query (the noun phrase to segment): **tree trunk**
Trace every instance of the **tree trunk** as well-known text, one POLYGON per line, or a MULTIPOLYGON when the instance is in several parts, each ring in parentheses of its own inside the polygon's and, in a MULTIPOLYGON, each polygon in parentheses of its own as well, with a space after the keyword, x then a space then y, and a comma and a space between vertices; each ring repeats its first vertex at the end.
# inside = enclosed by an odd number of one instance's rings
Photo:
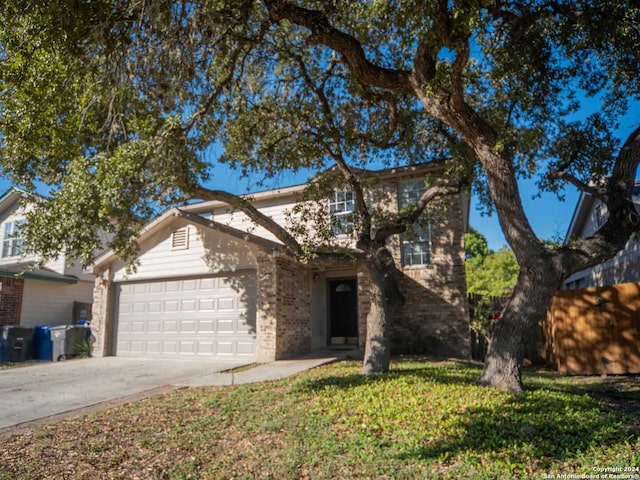
POLYGON ((478 382, 481 386, 488 386, 515 393, 522 391, 521 369, 523 358, 528 341, 535 326, 542 319, 557 288, 560 280, 558 275, 552 269, 539 271, 534 275, 521 273, 512 296, 503 311, 491 339, 482 374, 478 382))
POLYGON ((362 263, 364 267, 370 284, 369 289, 370 308, 367 316, 365 348, 363 365, 360 373, 366 375, 382 373, 389 371, 391 352, 390 332, 391 322, 404 300, 399 288, 395 265, 389 251, 385 248, 381 248, 367 257, 362 263))

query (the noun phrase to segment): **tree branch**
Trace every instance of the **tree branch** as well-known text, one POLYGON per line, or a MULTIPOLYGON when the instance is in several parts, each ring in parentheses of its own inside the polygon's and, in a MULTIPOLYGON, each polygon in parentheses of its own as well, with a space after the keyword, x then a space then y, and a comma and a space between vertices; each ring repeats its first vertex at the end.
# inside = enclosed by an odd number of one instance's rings
POLYGON ((237 46, 230 54, 230 68, 227 74, 208 97, 203 106, 193 113, 184 127, 185 132, 190 131, 198 120, 209 113, 209 112, 222 92, 232 81, 238 65, 238 59, 243 51, 247 47, 251 47, 257 44, 259 40, 263 38, 268 28, 268 23, 264 22, 261 26, 257 37, 252 39, 247 37, 239 38, 237 46))
POLYGON ((450 77, 452 88, 452 100, 459 109, 464 103, 464 83, 462 77, 462 75, 469 59, 470 49, 468 37, 466 39, 460 41, 461 45, 457 50, 456 58, 451 69, 450 77))
POLYGON ((371 216, 365 201, 362 187, 359 180, 347 163, 344 158, 339 140, 334 140, 340 137, 335 124, 332 109, 323 89, 324 81, 320 88, 313 80, 308 73, 304 60, 298 55, 292 54, 293 58, 297 61, 306 84, 317 96, 334 138, 332 142, 334 149, 326 148, 327 152, 334 160, 338 169, 346 180, 354 194, 356 206, 357 210, 362 222, 362 231, 360 236, 368 239, 371 225, 371 216))
POLYGON ((589 185, 583 182, 576 177, 572 174, 561 170, 554 170, 549 172, 549 177, 554 180, 562 180, 567 182, 575 186, 578 190, 588 194, 603 201, 606 199, 605 192, 601 189, 595 186, 589 185))
POLYGON ((281 226, 270 217, 266 216, 252 205, 250 201, 245 198, 220 190, 211 190, 201 186, 197 186, 195 192, 196 196, 204 200, 210 200, 219 201, 243 212, 250 220, 266 229, 282 242, 290 254, 296 257, 302 255, 303 251, 300 245, 297 241, 286 229, 281 226))
POLYGON ((430 83, 436 77, 436 58, 433 52, 430 44, 425 37, 420 39, 414 58, 412 76, 417 79, 417 83, 423 85, 430 83))
POLYGON ((308 29, 311 33, 308 39, 309 44, 321 44, 333 49, 342 54, 356 80, 362 84, 370 84, 380 88, 390 89, 407 93, 413 93, 413 88, 409 80, 409 72, 381 67, 367 60, 364 50, 361 44, 356 38, 333 27, 326 16, 320 11, 303 8, 282 0, 263 0, 272 22, 277 23, 285 19, 295 24, 308 29))
POLYGON ((406 231, 408 225, 411 225, 419 219, 430 202, 437 198, 458 193, 461 191, 458 182, 447 178, 438 178, 432 185, 427 188, 413 208, 409 209, 403 213, 399 213, 390 221, 376 231, 373 239, 377 242, 384 242, 389 236, 406 231))
POLYGON ((556 261, 570 273, 574 273, 598 264, 612 257, 625 246, 632 233, 640 230, 640 219, 631 198, 631 194, 635 181, 635 173, 640 162, 640 126, 629 137, 620 151, 617 158, 610 178, 608 179, 605 200, 609 213, 609 217, 605 223, 593 236, 583 239, 574 239, 571 245, 567 248, 560 249, 556 254, 556 261))
POLYGON ((627 190, 631 190, 634 184, 636 171, 640 160, 640 127, 638 127, 630 135, 621 149, 615 163, 609 182, 609 189, 623 188, 627 190))
MULTIPOLYGON (((398 109, 396 100, 393 94, 389 91, 377 92, 370 92, 364 87, 363 97, 372 101, 385 101, 389 107, 389 120, 385 136, 380 140, 373 140, 373 143, 380 148, 389 148, 394 147, 397 142, 390 142, 398 128, 398 109)), ((366 138, 363 134, 360 138, 366 138)))

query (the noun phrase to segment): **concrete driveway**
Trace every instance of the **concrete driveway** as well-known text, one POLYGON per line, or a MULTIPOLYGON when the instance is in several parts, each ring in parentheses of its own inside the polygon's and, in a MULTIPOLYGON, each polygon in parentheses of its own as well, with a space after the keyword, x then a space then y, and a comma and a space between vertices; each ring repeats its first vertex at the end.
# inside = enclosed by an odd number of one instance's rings
POLYGON ((196 381, 199 377, 241 366, 250 362, 234 360, 145 359, 118 357, 103 357, 72 360, 64 362, 46 363, 8 369, 0 371, 0 429, 15 426, 20 424, 114 400, 133 396, 172 385, 183 385, 196 381))

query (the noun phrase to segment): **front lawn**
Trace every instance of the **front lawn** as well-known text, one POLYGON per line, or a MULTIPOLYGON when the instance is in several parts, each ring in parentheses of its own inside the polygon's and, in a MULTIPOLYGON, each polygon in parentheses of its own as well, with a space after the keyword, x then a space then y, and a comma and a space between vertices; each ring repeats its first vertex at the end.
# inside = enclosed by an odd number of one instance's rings
POLYGON ((639 401, 636 381, 603 385, 599 379, 577 381, 539 374, 526 376, 527 393, 515 396, 473 385, 480 372, 475 366, 449 362, 404 361, 394 363, 392 372, 376 378, 358 376, 357 362, 343 362, 316 369, 282 381, 232 387, 185 389, 52 425, 0 442, 0 478, 41 479, 160 478, 262 478, 337 478, 439 479, 444 478, 542 478, 560 474, 597 474, 599 469, 619 467, 633 470, 640 468, 637 410, 625 407, 639 401))

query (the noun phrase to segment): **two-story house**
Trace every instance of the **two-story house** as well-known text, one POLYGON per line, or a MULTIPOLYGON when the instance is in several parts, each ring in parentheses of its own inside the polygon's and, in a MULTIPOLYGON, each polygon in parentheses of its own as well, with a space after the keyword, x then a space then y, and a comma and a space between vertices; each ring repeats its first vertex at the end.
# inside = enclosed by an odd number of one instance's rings
MULTIPOLYGON (((606 262, 576 273, 566 279, 563 283, 563 289, 580 289, 595 286, 599 287, 630 282, 640 282, 640 240, 633 235, 628 241, 624 249, 606 262)), ((586 238, 594 234, 606 221, 608 217, 607 207, 604 203, 590 195, 582 193, 580 197, 570 223, 565 239, 565 244, 576 238, 586 238)), ((637 211, 640 213, 640 181, 637 181, 631 195, 637 211)))
MULTIPOLYGON (((112 252, 105 252, 95 263, 96 281, 93 310, 93 330, 97 340, 94 351, 96 355, 204 357, 235 356, 267 361, 288 357, 331 345, 356 344, 363 346, 369 301, 365 276, 355 263, 346 261, 332 265, 299 262, 285 255, 280 242, 266 229, 256 226, 243 214, 220 202, 197 203, 169 209, 145 226, 140 235, 137 267, 133 272, 112 252)), ((430 211, 428 220, 415 227, 413 234, 391 237, 389 245, 402 276, 401 287, 406 300, 393 328, 393 343, 396 351, 431 353, 466 358, 470 356, 468 304, 466 295, 463 236, 467 225, 469 202, 467 194, 449 196, 430 211)), ((427 175, 442 174, 442 165, 425 164, 372 172, 365 186, 367 203, 384 211, 397 211, 423 191, 427 175)), ((291 221, 306 184, 251 194, 251 201, 256 208, 282 225, 291 221)), ((325 200, 326 215, 333 217, 335 234, 343 235, 354 207, 353 193, 347 190, 337 190, 325 200)))
POLYGON ((19 227, 25 220, 25 212, 20 203, 24 193, 18 189, 12 187, 0 197, 0 233, 2 240, 0 255, 0 325, 19 325, 29 327, 37 325, 59 325, 70 324, 76 319, 88 317, 87 308, 91 305, 94 282, 94 276, 78 266, 68 265, 63 251, 57 260, 48 263, 43 267, 37 267, 39 257, 25 253, 19 227))

